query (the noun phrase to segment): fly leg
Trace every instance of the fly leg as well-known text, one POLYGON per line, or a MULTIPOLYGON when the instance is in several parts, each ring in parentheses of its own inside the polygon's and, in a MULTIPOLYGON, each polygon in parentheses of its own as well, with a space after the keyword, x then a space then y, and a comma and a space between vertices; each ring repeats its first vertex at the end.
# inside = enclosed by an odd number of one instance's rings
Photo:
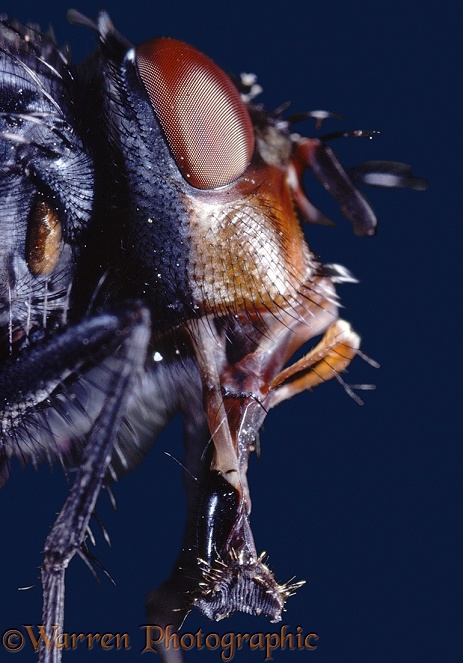
POLYGON ((205 324, 191 324, 189 329, 203 384, 204 406, 212 441, 210 458, 203 476, 202 495, 196 507, 196 553, 195 568, 199 581, 192 597, 194 606, 209 618, 217 621, 237 611, 266 616, 273 621, 279 621, 285 600, 298 585, 279 585, 264 562, 264 555, 258 555, 250 525, 251 501, 247 479, 248 459, 266 415, 266 408, 262 406, 263 397, 254 386, 265 384, 259 372, 266 372, 253 357, 260 350, 252 335, 261 343, 265 337, 251 323, 246 329, 231 318, 205 324), (234 351, 242 349, 242 371, 238 354, 227 353, 232 338, 234 351))
POLYGON ((351 328, 346 321, 339 319, 326 330, 321 340, 310 352, 290 366, 282 371, 271 381, 267 407, 274 407, 284 401, 305 390, 310 390, 322 383, 334 378, 342 381, 340 374, 345 370, 357 353, 360 345, 360 338, 351 328))
POLYGON ((178 411, 182 413, 184 420, 184 431, 185 453, 182 463, 185 468, 185 486, 187 501, 187 513, 183 544, 170 576, 161 586, 149 592, 146 599, 147 623, 153 626, 152 637, 152 645, 164 663, 182 663, 184 659, 182 649, 164 645, 166 641, 162 636, 169 626, 171 635, 178 632, 190 610, 201 579, 198 564, 198 506, 204 494, 212 450, 211 438, 203 407, 202 388, 196 364, 188 365, 185 377, 180 380, 176 370, 171 371, 173 376, 177 375, 168 392, 178 411))
POLYGON ((80 550, 86 535, 87 527, 110 462, 115 438, 118 433, 131 384, 134 377, 143 367, 150 333, 148 315, 142 308, 134 309, 125 317, 124 327, 115 331, 115 336, 121 344, 117 351, 105 389, 106 396, 104 404, 88 435, 75 481, 68 497, 45 543, 45 558, 42 566, 43 602, 43 636, 39 645, 39 662, 44 663, 60 663, 61 651, 52 644, 63 628, 64 618, 65 571, 72 557, 80 550))

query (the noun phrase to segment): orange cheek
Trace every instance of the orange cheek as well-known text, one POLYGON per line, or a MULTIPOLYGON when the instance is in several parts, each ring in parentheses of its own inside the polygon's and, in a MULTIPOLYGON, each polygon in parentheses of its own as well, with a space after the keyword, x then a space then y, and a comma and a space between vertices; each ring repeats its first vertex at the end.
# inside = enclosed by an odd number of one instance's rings
POLYGON ((190 277, 196 301, 203 314, 226 315, 247 311, 256 312, 295 306, 300 298, 301 286, 307 282, 313 272, 313 263, 294 208, 284 172, 272 166, 259 166, 250 170, 239 181, 223 190, 205 195, 189 194, 185 203, 190 211, 191 243, 190 277))

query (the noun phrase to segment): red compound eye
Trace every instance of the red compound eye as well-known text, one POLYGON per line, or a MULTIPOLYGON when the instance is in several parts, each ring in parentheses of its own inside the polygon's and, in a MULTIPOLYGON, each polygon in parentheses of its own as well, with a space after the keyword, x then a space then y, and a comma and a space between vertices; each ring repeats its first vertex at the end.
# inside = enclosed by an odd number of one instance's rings
POLYGON ((165 134, 177 164, 184 178, 194 187, 205 190, 212 189, 229 184, 241 176, 249 164, 254 148, 254 132, 248 111, 237 90, 227 75, 206 56, 189 45, 173 39, 157 38, 137 47, 136 54, 139 73, 165 134))

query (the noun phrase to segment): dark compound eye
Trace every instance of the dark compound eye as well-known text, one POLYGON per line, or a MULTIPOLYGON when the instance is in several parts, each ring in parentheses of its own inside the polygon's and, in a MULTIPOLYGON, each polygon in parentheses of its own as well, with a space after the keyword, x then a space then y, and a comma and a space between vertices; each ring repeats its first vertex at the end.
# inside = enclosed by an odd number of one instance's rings
POLYGON ((227 75, 206 56, 190 46, 174 39, 158 38, 140 45, 136 50, 137 63, 140 76, 162 127, 177 164, 184 178, 194 187, 205 190, 213 189, 229 184, 241 176, 249 164, 254 148, 254 132, 248 111, 237 90, 227 75))

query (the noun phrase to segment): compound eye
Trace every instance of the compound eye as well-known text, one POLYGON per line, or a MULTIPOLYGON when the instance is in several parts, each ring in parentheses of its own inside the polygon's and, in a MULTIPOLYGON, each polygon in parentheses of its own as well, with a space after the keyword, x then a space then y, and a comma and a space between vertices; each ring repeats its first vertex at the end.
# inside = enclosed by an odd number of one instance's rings
POLYGON ((205 190, 213 189, 229 184, 241 176, 249 164, 254 150, 254 131, 248 111, 237 90, 227 75, 206 56, 185 43, 170 38, 158 38, 145 43, 136 48, 136 56, 139 73, 180 171, 185 179, 194 187, 205 190))

